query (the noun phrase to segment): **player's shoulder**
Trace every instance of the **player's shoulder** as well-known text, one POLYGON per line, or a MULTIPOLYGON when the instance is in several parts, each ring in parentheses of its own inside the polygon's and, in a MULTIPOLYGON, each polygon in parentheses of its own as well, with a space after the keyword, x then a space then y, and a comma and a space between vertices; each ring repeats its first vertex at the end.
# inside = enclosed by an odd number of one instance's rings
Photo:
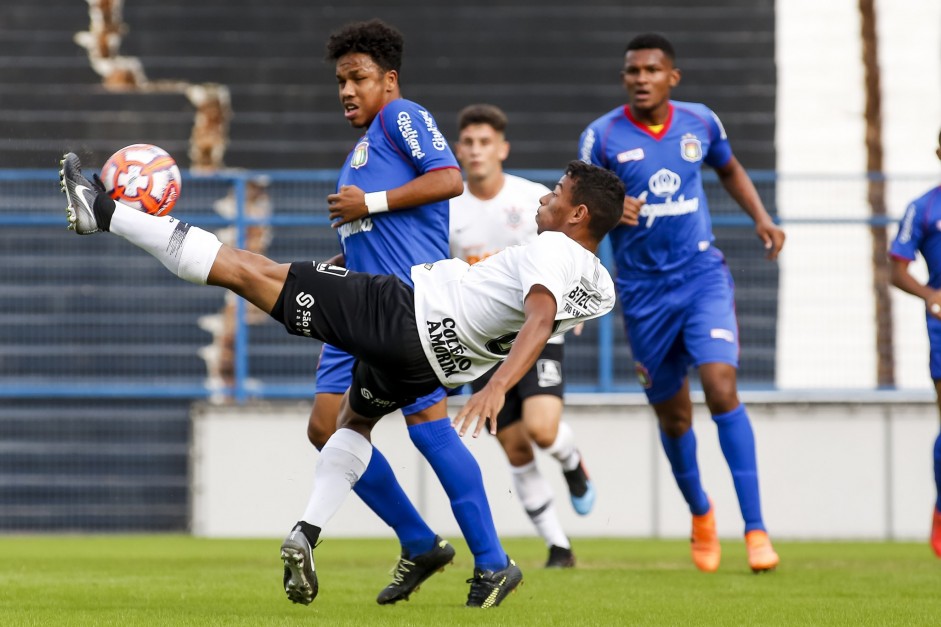
POLYGON ((696 102, 678 101, 671 100, 674 110, 674 116, 678 123, 685 123, 701 124, 708 128, 711 132, 718 132, 718 138, 726 139, 726 132, 722 123, 717 114, 705 104, 696 102))
POLYGON ((619 120, 627 120, 625 113, 625 109, 624 105, 620 105, 598 117, 589 124, 587 128, 593 128, 597 130, 602 130, 613 122, 619 120))
POLYGON ((518 193, 526 193, 537 194, 541 197, 551 191, 547 186, 539 182, 535 181, 516 175, 508 173, 504 173, 504 189, 518 193))
POLYGON ((938 185, 923 194, 910 203, 920 210, 936 209, 941 210, 941 185, 938 185))

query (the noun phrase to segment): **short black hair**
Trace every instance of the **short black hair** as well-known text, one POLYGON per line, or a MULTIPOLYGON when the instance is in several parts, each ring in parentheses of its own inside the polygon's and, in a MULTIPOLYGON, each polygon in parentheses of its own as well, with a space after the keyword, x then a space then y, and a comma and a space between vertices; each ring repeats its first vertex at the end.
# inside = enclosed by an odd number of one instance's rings
POLYGON ((367 55, 385 72, 393 70, 400 72, 403 57, 404 39, 400 31, 379 19, 349 23, 330 35, 326 45, 326 60, 335 62, 342 56, 352 53, 362 53, 367 55))
POLYGON ((565 173, 573 182, 571 195, 574 204, 584 204, 588 207, 590 216, 589 233, 599 241, 618 224, 622 216, 625 193, 624 184, 616 174, 609 170, 576 159, 567 165, 565 173))
POLYGON ((497 131, 503 133, 507 125, 507 116, 499 107, 489 104, 472 104, 461 110, 458 116, 458 125, 459 131, 470 125, 479 124, 487 124, 497 131))
POLYGON ((660 49, 666 56, 670 58, 671 62, 675 62, 676 56, 674 48, 670 41, 664 36, 658 33, 649 32, 641 34, 634 37, 626 46, 624 53, 636 50, 660 49))

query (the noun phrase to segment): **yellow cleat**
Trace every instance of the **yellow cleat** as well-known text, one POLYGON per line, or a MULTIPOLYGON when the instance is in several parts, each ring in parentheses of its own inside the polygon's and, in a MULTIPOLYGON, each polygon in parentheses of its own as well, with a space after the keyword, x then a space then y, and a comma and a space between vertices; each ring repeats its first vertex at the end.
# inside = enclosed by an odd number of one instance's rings
POLYGON ((779 563, 780 559, 778 555, 774 550, 771 542, 766 532, 761 530, 754 530, 745 534, 745 539, 749 564, 753 572, 758 573, 768 572, 775 569, 779 563))
POLYGON ((715 572, 719 567, 721 556, 721 549, 717 535, 713 504, 710 499, 710 510, 705 514, 692 516, 691 549, 692 559, 697 568, 704 572, 715 572))

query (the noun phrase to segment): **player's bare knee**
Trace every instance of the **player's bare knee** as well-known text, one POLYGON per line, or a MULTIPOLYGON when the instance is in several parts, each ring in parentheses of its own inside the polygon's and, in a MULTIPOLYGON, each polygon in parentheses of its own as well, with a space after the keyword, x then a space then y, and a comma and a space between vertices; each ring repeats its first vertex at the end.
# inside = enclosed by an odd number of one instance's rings
POLYGON ((692 416, 677 414, 658 415, 660 427, 664 434, 672 438, 678 438, 685 434, 692 426, 692 416))

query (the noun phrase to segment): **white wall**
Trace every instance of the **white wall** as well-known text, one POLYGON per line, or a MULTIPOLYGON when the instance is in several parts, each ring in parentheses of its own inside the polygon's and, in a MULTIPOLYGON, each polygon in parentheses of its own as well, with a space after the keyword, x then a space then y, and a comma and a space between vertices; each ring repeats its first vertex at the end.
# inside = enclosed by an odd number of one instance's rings
MULTIPOLYGON (((756 434, 765 520, 775 538, 888 538, 925 539, 929 530, 934 493, 931 452, 939 418, 930 393, 905 397, 875 394, 850 400, 758 394, 746 395, 756 434)), ((309 405, 291 403, 228 407, 197 406, 193 415, 192 482, 192 532, 199 536, 276 537, 285 534, 304 511, 312 484, 316 454, 304 436, 309 405)), ((540 454, 538 464, 553 485, 565 530, 572 536, 687 537, 690 517, 661 450, 652 414, 642 397, 634 395, 605 396, 573 395, 566 411, 600 495, 595 509, 587 518, 573 514, 557 462, 540 454)), ((408 437, 400 414, 380 420, 373 438, 393 466, 401 483, 431 526, 443 536, 460 537, 441 486, 408 437)), ((504 455, 493 437, 464 438, 481 466, 498 531, 503 537, 535 534, 514 495, 504 455)), ((715 428, 703 405, 696 405, 696 427, 704 485, 716 504, 720 535, 738 538, 743 530, 731 478, 720 451, 715 428)), ((391 532, 352 494, 324 533, 333 536, 391 536, 391 532)))

